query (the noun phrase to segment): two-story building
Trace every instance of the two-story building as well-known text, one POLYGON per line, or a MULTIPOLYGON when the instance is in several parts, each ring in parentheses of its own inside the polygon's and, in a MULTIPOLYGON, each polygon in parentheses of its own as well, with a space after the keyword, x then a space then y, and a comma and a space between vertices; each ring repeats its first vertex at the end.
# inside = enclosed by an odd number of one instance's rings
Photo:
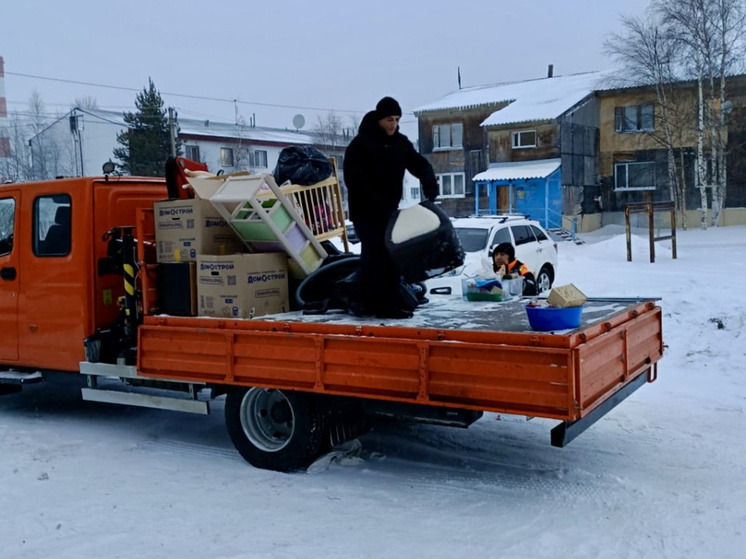
POLYGON ((597 72, 554 77, 550 68, 547 78, 462 89, 451 93, 437 101, 417 108, 414 114, 418 117, 421 151, 431 160, 440 184, 443 209, 451 215, 490 213, 526 213, 549 227, 561 227, 563 214, 572 214, 579 205, 578 194, 597 181, 598 107, 594 92, 603 75, 597 72))
MULTIPOLYGON (((670 98, 667 131, 654 86, 603 89, 597 90, 600 128, 598 185, 583 208, 581 229, 589 230, 610 223, 622 223, 624 207, 628 203, 645 201, 647 194, 654 201, 672 201, 682 197, 688 224, 699 223, 702 203, 701 193, 695 182, 698 160, 697 152, 698 93, 696 81, 675 83, 675 103, 670 98), (679 193, 669 175, 671 171, 666 136, 670 138, 671 154, 675 161, 675 174, 683 186, 679 193)), ((722 224, 746 223, 746 75, 729 76, 726 81, 726 101, 728 105, 725 123, 727 170, 726 195, 722 224)), ((710 135, 704 132, 703 153, 706 158, 710 151, 710 135)), ((705 162, 705 183, 714 181, 711 165, 705 162)), ((711 189, 705 189, 709 205, 712 195, 711 189)))
MULTIPOLYGON (((463 88, 417 109, 421 150, 431 161, 439 180, 441 205, 449 215, 512 213, 528 214, 550 228, 561 227, 587 231, 609 224, 623 224, 625 204, 644 200, 649 193, 653 201, 673 201, 675 196, 669 175, 669 163, 655 87, 651 86, 611 88, 609 74, 596 72, 554 77, 550 68, 547 78, 494 85, 463 88)), ((727 191, 722 223, 746 223, 746 75, 727 77, 727 191)), ((679 100, 672 149, 685 186, 684 194, 688 223, 696 223, 701 215, 701 193, 695 186, 697 143, 697 83, 683 82, 675 85, 679 100)))

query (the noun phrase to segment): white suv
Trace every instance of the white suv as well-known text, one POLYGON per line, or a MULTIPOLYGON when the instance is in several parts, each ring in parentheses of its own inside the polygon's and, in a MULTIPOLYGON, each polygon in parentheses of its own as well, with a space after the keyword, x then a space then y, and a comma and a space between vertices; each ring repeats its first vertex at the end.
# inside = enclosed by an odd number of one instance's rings
POLYGON ((450 287, 452 293, 461 295, 461 278, 480 276, 493 270, 490 255, 493 248, 500 243, 509 242, 515 247, 517 259, 523 262, 535 276, 538 292, 548 291, 553 284, 557 268, 557 244, 540 224, 521 215, 496 215, 453 219, 452 222, 465 252, 464 265, 455 270, 426 281, 428 292, 437 287, 437 292, 449 292, 445 288, 450 287))

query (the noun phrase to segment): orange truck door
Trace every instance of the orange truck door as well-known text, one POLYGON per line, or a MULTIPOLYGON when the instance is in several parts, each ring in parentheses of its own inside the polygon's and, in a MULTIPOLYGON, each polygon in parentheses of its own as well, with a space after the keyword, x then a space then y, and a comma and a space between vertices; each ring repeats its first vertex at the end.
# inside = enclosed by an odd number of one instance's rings
POLYGON ((0 362, 13 362, 18 360, 18 314, 19 278, 18 261, 19 248, 18 235, 19 225, 17 216, 20 208, 20 190, 3 190, 0 194, 0 356, 0 362))
POLYGON ((93 266, 90 248, 91 228, 87 210, 89 203, 85 197, 86 191, 90 192, 90 184, 81 179, 77 181, 50 181, 32 193, 24 191, 24 217, 28 215, 31 223, 23 223, 24 245, 19 256, 22 268, 22 288, 19 303, 19 362, 26 366, 73 371, 78 370, 78 363, 84 359, 83 340, 90 331, 92 321, 90 307, 93 266), (29 229, 31 239, 25 238, 29 229))

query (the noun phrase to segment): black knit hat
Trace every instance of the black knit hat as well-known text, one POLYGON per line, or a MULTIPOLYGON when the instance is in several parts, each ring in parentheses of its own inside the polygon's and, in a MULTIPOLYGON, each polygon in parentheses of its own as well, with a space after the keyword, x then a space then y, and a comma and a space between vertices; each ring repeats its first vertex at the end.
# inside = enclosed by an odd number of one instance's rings
POLYGON ((381 99, 376 106, 376 112, 379 119, 382 119, 391 116, 402 116, 402 111, 400 105, 394 98, 388 96, 381 99))
POLYGON ((515 250, 512 244, 507 242, 504 242, 499 244, 495 247, 493 251, 493 255, 498 252, 506 254, 511 262, 515 259, 515 250))

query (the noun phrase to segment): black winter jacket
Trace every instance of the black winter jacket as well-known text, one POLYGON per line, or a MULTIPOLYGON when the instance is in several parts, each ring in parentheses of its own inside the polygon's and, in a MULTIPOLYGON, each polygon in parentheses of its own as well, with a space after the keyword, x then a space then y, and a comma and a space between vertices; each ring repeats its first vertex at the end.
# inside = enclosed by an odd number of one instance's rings
POLYGON ((390 137, 378 124, 378 118, 374 110, 365 115, 360 125, 358 133, 346 149, 344 160, 344 180, 348 190, 350 220, 374 220, 385 224, 396 209, 402 196, 403 181, 405 169, 420 180, 423 187, 425 198, 432 200, 437 197, 439 190, 437 181, 431 165, 424 157, 415 151, 414 147, 407 137, 398 131, 390 137))

